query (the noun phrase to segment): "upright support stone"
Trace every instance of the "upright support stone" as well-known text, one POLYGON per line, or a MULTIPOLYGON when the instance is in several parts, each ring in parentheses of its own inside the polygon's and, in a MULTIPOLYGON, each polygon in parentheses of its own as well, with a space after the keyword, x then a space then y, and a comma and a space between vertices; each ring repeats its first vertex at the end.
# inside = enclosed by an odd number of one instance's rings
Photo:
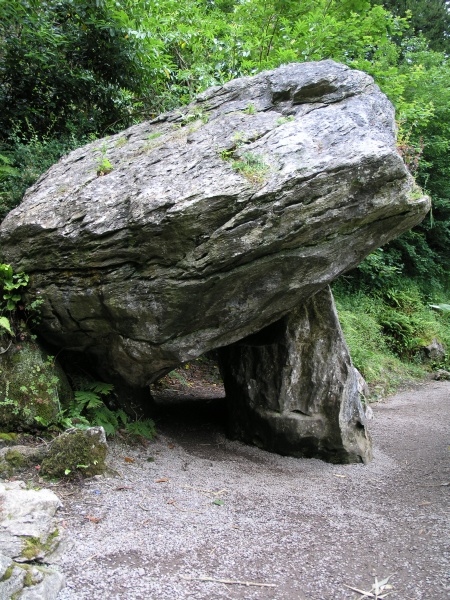
POLYGON ((287 316, 257 333, 219 350, 219 360, 229 407, 229 427, 231 436, 273 452, 301 457, 315 457, 334 463, 369 462, 372 457, 371 441, 358 391, 357 378, 340 326, 331 290, 327 287, 305 302, 287 316))

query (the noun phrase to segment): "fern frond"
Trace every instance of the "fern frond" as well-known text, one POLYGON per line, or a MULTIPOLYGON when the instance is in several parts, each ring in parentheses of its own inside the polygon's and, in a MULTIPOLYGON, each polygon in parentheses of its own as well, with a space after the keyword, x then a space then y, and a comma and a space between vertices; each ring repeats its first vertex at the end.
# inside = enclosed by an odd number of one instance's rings
POLYGON ((122 409, 118 409, 115 413, 119 422, 120 420, 124 426, 126 426, 129 420, 129 418, 127 414, 122 409))
POLYGON ((91 382, 86 385, 86 390, 93 392, 96 394, 105 395, 107 395, 113 391, 114 387, 114 385, 112 384, 96 381, 95 382, 91 382))
POLYGON ((149 419, 145 419, 132 422, 126 423, 125 428, 128 433, 141 436, 149 440, 153 439, 156 433, 155 424, 153 420, 149 419))
POLYGON ((116 412, 112 411, 104 405, 92 412, 92 416, 91 420, 92 424, 103 427, 107 436, 115 434, 119 427, 119 423, 116 412))
POLYGON ((103 406, 103 402, 96 392, 90 391, 82 390, 84 391, 76 391, 74 395, 75 395, 75 400, 78 405, 81 406, 81 410, 85 409, 95 409, 103 406))

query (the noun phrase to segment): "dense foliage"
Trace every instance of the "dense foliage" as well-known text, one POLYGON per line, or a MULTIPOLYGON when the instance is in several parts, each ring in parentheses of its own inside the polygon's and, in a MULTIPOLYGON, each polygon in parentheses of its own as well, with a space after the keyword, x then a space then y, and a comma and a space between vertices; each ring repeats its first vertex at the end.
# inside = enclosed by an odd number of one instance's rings
POLYGON ((406 288, 425 306, 429 302, 448 302, 450 251, 450 135, 449 2, 443 0, 191 0, 0 0, 0 219, 19 202, 25 188, 60 155, 90 139, 123 129, 128 125, 187 102, 205 87, 290 62, 331 58, 370 73, 396 106, 399 129, 399 151, 420 185, 431 195, 434 208, 423 224, 372 255, 348 277, 340 295, 363 293, 376 289, 379 299, 406 288))

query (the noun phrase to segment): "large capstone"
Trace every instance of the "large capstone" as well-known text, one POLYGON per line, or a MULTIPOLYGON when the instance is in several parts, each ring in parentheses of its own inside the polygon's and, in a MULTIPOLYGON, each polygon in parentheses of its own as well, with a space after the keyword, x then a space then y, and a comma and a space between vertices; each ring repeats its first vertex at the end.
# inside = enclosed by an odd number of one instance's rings
POLYGON ((357 265, 368 253, 418 223, 429 209, 429 200, 415 186, 396 148, 394 108, 368 75, 331 61, 293 64, 206 90, 190 105, 74 151, 57 163, 28 191, 21 205, 9 214, 0 227, 0 260, 30 274, 30 295, 39 294, 43 301, 39 334, 54 347, 85 356, 104 380, 137 392, 173 368, 212 349, 228 346, 281 321, 341 274, 357 265))
POLYGON ((270 451, 302 457, 318 457, 334 463, 367 462, 372 459, 371 442, 358 390, 358 374, 352 363, 340 326, 331 291, 327 289, 320 292, 279 321, 261 331, 219 351, 220 365, 229 406, 229 427, 232 436, 270 451))

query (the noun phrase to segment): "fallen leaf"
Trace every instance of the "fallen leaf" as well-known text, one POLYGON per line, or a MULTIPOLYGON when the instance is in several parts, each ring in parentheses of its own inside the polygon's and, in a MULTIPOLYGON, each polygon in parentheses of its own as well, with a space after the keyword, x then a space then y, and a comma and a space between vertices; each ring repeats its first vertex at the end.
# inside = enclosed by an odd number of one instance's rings
POLYGON ((167 504, 172 504, 172 505, 176 503, 176 500, 171 499, 173 500, 169 500, 168 499, 167 504))
POLYGON ((117 487, 116 486, 115 491, 129 490, 134 489, 130 486, 125 485, 121 485, 117 487))
POLYGON ((155 480, 155 483, 160 483, 169 482, 169 478, 165 477, 155 480))
POLYGON ((225 502, 220 499, 216 499, 212 501, 212 504, 220 506, 223 506, 225 502))
POLYGON ((421 503, 420 502, 418 506, 426 506, 431 505, 431 502, 427 501, 421 503))
POLYGON ((135 461, 135 459, 128 457, 124 457, 125 462, 130 463, 134 463, 135 461))
POLYGON ((171 449, 175 448, 175 445, 171 443, 168 443, 168 448, 171 449))
POLYGON ((98 523, 102 520, 101 519, 100 517, 95 517, 87 515, 87 516, 84 517, 90 521, 90 522, 94 523, 98 523))

